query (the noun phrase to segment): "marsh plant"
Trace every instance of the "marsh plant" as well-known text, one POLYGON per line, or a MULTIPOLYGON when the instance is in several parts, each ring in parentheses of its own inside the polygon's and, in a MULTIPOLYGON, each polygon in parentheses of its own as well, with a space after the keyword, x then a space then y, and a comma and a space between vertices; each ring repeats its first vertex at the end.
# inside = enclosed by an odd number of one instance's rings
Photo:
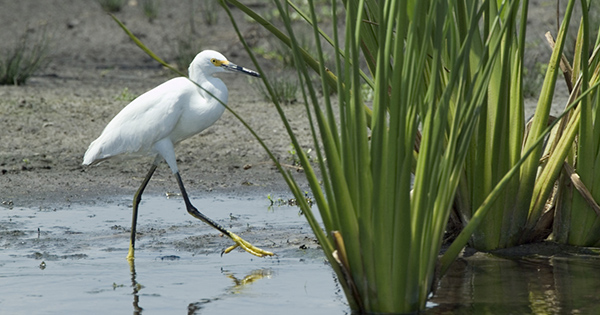
POLYGON ((177 67, 180 71, 185 71, 198 52, 201 51, 201 45, 200 40, 195 38, 195 37, 191 35, 179 39, 177 42, 177 50, 174 59, 175 63, 177 67))
MULTIPOLYGON (((461 170, 489 80, 490 70, 498 55, 484 56, 486 61, 470 65, 469 52, 477 35, 479 6, 464 6, 443 1, 365 1, 347 1, 342 9, 336 1, 330 2, 333 39, 318 27, 315 6, 309 0, 309 12, 299 14, 306 18, 316 42, 317 54, 310 54, 300 46, 291 23, 289 5, 275 1, 286 29, 280 30, 237 1, 229 1, 259 22, 290 47, 294 57, 310 124, 320 178, 302 150, 280 106, 276 106, 291 137, 324 225, 318 223, 311 209, 298 198, 300 206, 339 279, 352 309, 362 312, 393 313, 412 312, 423 308, 434 282, 437 259, 461 170), (327 70, 321 39, 331 44, 334 53, 335 68, 327 70), (459 8, 472 19, 465 20, 464 34, 455 29, 459 8), (365 82, 373 91, 372 109, 366 106, 363 99, 365 82), (308 67, 320 74, 320 87, 313 86, 308 67), (337 30, 339 10, 345 10, 344 31, 337 30), (471 78, 470 84, 464 84, 462 80, 471 69, 480 74, 471 78), (369 74, 360 70, 359 64, 367 64, 369 74), (336 95, 338 108, 333 108, 332 95, 336 95), (324 90, 322 99, 316 96, 319 89, 324 90)), ((301 190, 289 172, 283 172, 284 177, 293 192, 301 197, 301 190)), ((494 51, 500 46, 500 40, 484 44, 487 49, 494 51)), ((264 85, 273 93, 267 74, 264 85)))
POLYGON ((104 11, 112 13, 121 11, 127 2, 127 0, 96 0, 104 11))
POLYGON ((296 102, 299 90, 298 82, 294 75, 288 75, 280 74, 273 78, 274 80, 272 84, 273 94, 274 95, 270 94, 262 82, 257 81, 250 84, 255 86, 264 99, 271 102, 274 102, 273 97, 275 97, 278 102, 284 104, 291 104, 296 102))
POLYGON ((125 87, 121 92, 120 94, 115 97, 115 100, 119 101, 123 101, 128 103, 132 101, 138 97, 140 95, 136 95, 130 91, 128 87, 125 87))
MULTIPOLYGON (((282 64, 287 68, 295 68, 295 63, 294 56, 291 50, 291 48, 280 41, 273 44, 274 52, 277 55, 277 59, 281 60, 282 64)), ((300 31, 297 38, 299 46, 313 56, 317 54, 317 50, 314 37, 312 39, 312 34, 305 31, 304 32, 300 31)), ((329 54, 326 53, 324 56, 326 64, 330 61, 329 54)))
POLYGON ((149 20, 151 22, 158 17, 159 9, 160 5, 159 0, 142 0, 141 3, 144 14, 149 20))
MULTIPOLYGON (((300 166, 301 164, 296 148, 293 144, 290 144, 289 148, 287 152, 289 154, 289 158, 288 158, 293 166, 300 166)), ((310 148, 308 148, 304 150, 304 155, 306 155, 309 161, 314 162, 314 158, 312 155, 312 151, 314 151, 310 148)))
MULTIPOLYGON (((319 163, 320 180, 301 150, 296 150, 324 224, 317 223, 309 207, 302 209, 339 279, 352 309, 362 312, 389 313, 413 312, 425 307, 425 302, 435 283, 467 243, 486 251, 546 238, 549 230, 547 204, 568 153, 579 158, 588 157, 592 163, 583 170, 593 169, 600 131, 592 127, 598 106, 584 99, 595 98, 597 60, 577 59, 573 77, 585 83, 577 84, 565 112, 557 119, 550 119, 549 115, 566 33, 575 1, 569 1, 543 81, 536 113, 528 128, 524 119, 523 68, 528 1, 360 1, 330 2, 332 29, 328 32, 318 27, 315 5, 309 0, 309 12, 302 12, 293 1, 274 1, 285 26, 285 31, 236 0, 228 0, 292 48, 319 163), (545 151, 542 145, 554 126, 558 129, 567 111, 576 121, 579 107, 588 109, 586 133, 589 153, 564 151, 566 147, 572 148, 577 123, 563 126, 564 136, 553 132, 545 151), (302 16, 312 30, 318 47, 316 55, 308 52, 299 45, 290 11, 302 16), (450 211, 456 211, 463 230, 438 262, 438 255, 450 211), (328 93, 320 100, 307 72, 309 68, 320 74, 322 90, 337 90, 338 119, 328 93), (335 68, 325 68, 325 55, 319 44, 322 38, 334 48, 335 68), (365 107, 365 83, 373 90, 372 107, 365 107), (344 32, 337 31, 339 11, 345 11, 344 32), (359 64, 367 64, 368 74, 360 71, 359 64)), ((569 239, 584 239, 592 245, 600 228, 600 207, 589 202, 592 198, 580 197, 572 212, 588 207, 581 215, 570 215, 570 221, 586 227, 585 232, 570 233, 569 239)), ((301 194, 300 188, 289 173, 283 173, 293 193, 301 194)), ((581 39, 590 30, 583 13, 581 39)), ((300 148, 291 128, 286 124, 294 145, 300 148)), ((264 75, 265 85, 273 93, 269 75, 264 75)), ((275 104, 284 122, 288 121, 279 105, 275 104)), ((582 11, 587 12, 588 1, 581 1, 582 11)), ((583 43, 578 55, 589 51, 583 43)), ((600 177, 587 174, 590 182, 600 177)))
POLYGON ((580 246, 600 246, 600 190, 599 185, 600 153, 600 94, 594 88, 600 84, 600 35, 597 31, 598 20, 596 14, 595 21, 586 13, 590 11, 590 2, 582 1, 582 16, 576 41, 573 59, 570 63, 563 59, 560 65, 565 73, 564 77, 570 92, 570 96, 566 110, 568 117, 557 129, 549 150, 545 154, 558 156, 558 160, 549 160, 550 164, 545 167, 549 170, 541 174, 540 178, 550 182, 559 177, 557 190, 552 190, 554 194, 549 204, 555 207, 551 238, 559 242, 580 246), (583 91, 592 91, 587 96, 583 91))
POLYGON ((201 0, 200 3, 201 4, 200 9, 206 25, 214 25, 216 24, 218 20, 219 12, 221 12, 221 10, 219 6, 218 0, 201 0))
POLYGON ((25 84, 28 79, 35 73, 46 67, 50 61, 50 38, 45 29, 35 34, 26 31, 15 44, 13 47, 1 52, 0 61, 0 85, 20 85, 25 84))
MULTIPOLYGON (((525 26, 526 22, 522 19, 519 36, 510 41, 506 40, 502 51, 503 57, 494 68, 486 100, 485 113, 482 117, 468 155, 456 197, 458 214, 465 226, 482 206, 490 207, 487 217, 475 231, 470 241, 471 245, 480 250, 494 250, 542 240, 548 238, 576 245, 600 245, 600 208, 596 208, 594 200, 599 200, 600 194, 595 183, 595 163, 598 150, 597 136, 600 128, 595 119, 600 112, 596 90, 598 85, 599 57, 597 52, 599 40, 595 39, 595 49, 591 49, 590 28, 588 17, 588 1, 568 1, 556 39, 549 33, 547 37, 553 48, 551 59, 547 65, 534 116, 530 122, 524 120, 523 60, 525 26), (559 71, 562 71, 571 95, 560 118, 564 116, 559 125, 550 112, 559 71), (572 65, 563 55, 567 33, 576 3, 580 3, 582 14, 572 65), (493 193, 494 187, 501 184, 505 185, 496 202, 487 204, 486 197, 493 193), (544 148, 537 144, 547 131, 549 124, 556 125, 544 148), (521 165, 520 162, 528 151, 533 156, 521 165), (515 176, 504 183, 505 174, 514 171, 515 176)), ((524 1, 521 11, 522 17, 527 15, 527 1, 524 1)))

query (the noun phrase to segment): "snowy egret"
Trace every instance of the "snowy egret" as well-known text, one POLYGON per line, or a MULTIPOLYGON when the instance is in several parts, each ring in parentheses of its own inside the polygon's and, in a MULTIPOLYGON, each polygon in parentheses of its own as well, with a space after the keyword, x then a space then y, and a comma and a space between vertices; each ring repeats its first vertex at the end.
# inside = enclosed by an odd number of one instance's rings
POLYGON ((94 164, 117 155, 128 155, 134 157, 151 155, 156 157, 151 167, 134 196, 130 245, 127 260, 134 260, 134 253, 138 206, 145 188, 160 162, 164 159, 176 178, 188 213, 230 237, 236 244, 223 251, 227 253, 239 246, 258 257, 274 254, 254 246, 198 211, 191 203, 185 189, 177 166, 174 148, 178 143, 206 129, 218 120, 226 109, 215 97, 226 104, 228 100, 228 91, 226 85, 214 74, 228 71, 239 72, 258 77, 258 73, 230 62, 220 53, 210 50, 205 50, 198 54, 189 66, 189 79, 182 77, 172 79, 141 95, 120 111, 108 124, 100 136, 91 143, 84 156, 83 165, 94 164), (190 81, 191 80, 199 84, 202 89, 190 81))

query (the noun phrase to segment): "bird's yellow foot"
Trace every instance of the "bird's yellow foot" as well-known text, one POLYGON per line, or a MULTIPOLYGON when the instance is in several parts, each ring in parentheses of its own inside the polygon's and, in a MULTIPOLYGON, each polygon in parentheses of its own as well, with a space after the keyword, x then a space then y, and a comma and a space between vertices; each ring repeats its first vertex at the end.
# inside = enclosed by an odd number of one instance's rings
POLYGON ((256 256, 260 257, 269 256, 273 256, 273 253, 259 248, 254 246, 237 235, 229 231, 229 236, 236 244, 225 249, 222 254, 226 254, 230 252, 235 248, 240 247, 246 251, 256 256))
POLYGON ((135 257, 134 259, 134 248, 130 242, 130 244, 128 254, 126 258, 127 258, 127 259, 130 263, 134 261, 135 257))

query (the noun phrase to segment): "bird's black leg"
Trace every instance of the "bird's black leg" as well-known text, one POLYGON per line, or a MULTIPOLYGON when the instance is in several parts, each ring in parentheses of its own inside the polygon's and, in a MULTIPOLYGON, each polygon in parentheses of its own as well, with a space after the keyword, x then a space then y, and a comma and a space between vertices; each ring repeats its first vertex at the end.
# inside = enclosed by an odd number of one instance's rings
POLYGON ((206 216, 197 210, 191 203, 188 196, 180 176, 179 171, 174 174, 176 178, 187 209, 188 213, 194 217, 201 220, 217 230, 231 238, 236 244, 226 249, 223 253, 227 253, 239 246, 248 252, 252 254, 260 257, 267 256, 267 255, 272 257, 273 253, 261 249, 254 246, 241 238, 235 234, 229 231, 219 224, 206 216))
POLYGON ((176 178, 183 198, 186 206, 187 212, 194 217, 201 220, 214 228, 218 230, 229 237, 231 233, 222 226, 197 210, 191 203, 188 196, 184 186, 179 172, 174 174, 176 178))
POLYGON ((138 207, 141 201, 143 193, 147 185, 155 171, 157 167, 157 163, 154 163, 148 172, 141 185, 137 191, 134 196, 133 203, 132 220, 132 224, 130 240, 130 244, 129 251, 127 256, 127 260, 133 261, 134 257, 134 253, 136 232, 137 221, 138 207))

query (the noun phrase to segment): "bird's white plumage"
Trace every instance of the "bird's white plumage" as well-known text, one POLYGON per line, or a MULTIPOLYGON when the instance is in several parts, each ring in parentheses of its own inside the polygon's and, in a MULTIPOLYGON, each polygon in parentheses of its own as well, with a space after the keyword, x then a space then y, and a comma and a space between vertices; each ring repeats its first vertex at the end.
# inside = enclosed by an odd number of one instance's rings
POLYGON ((141 155, 154 155, 159 154, 166 160, 173 172, 177 172, 173 147, 177 143, 198 133, 210 126, 219 119, 225 109, 214 97, 217 97, 226 104, 228 100, 228 92, 226 86, 220 79, 212 76, 216 73, 231 70, 221 66, 230 64, 224 56, 215 51, 203 51, 196 56, 189 68, 190 79, 196 82, 214 96, 208 94, 186 78, 181 77, 172 79, 145 93, 134 100, 112 119, 98 138, 91 143, 85 154, 83 164, 88 165, 120 154, 141 155))
POLYGON ((127 258, 132 263, 134 256, 138 206, 143 192, 157 167, 160 156, 168 163, 176 178, 188 212, 194 217, 203 221, 232 239, 236 243, 223 252, 228 253, 238 246, 259 257, 274 254, 254 246, 223 227, 197 210, 190 201, 177 167, 173 145, 200 132, 211 125, 220 118, 225 109, 219 100, 226 104, 228 100, 228 93, 225 84, 213 75, 218 72, 229 71, 240 72, 259 77, 257 72, 230 63, 223 55, 214 51, 203 51, 195 57, 189 68, 189 78, 199 84, 200 88, 186 78, 174 78, 145 93, 130 103, 110 121, 98 139, 92 142, 85 154, 83 164, 88 165, 121 154, 139 155, 152 154, 156 156, 154 163, 134 196, 132 216, 132 225, 129 250, 127 258))

